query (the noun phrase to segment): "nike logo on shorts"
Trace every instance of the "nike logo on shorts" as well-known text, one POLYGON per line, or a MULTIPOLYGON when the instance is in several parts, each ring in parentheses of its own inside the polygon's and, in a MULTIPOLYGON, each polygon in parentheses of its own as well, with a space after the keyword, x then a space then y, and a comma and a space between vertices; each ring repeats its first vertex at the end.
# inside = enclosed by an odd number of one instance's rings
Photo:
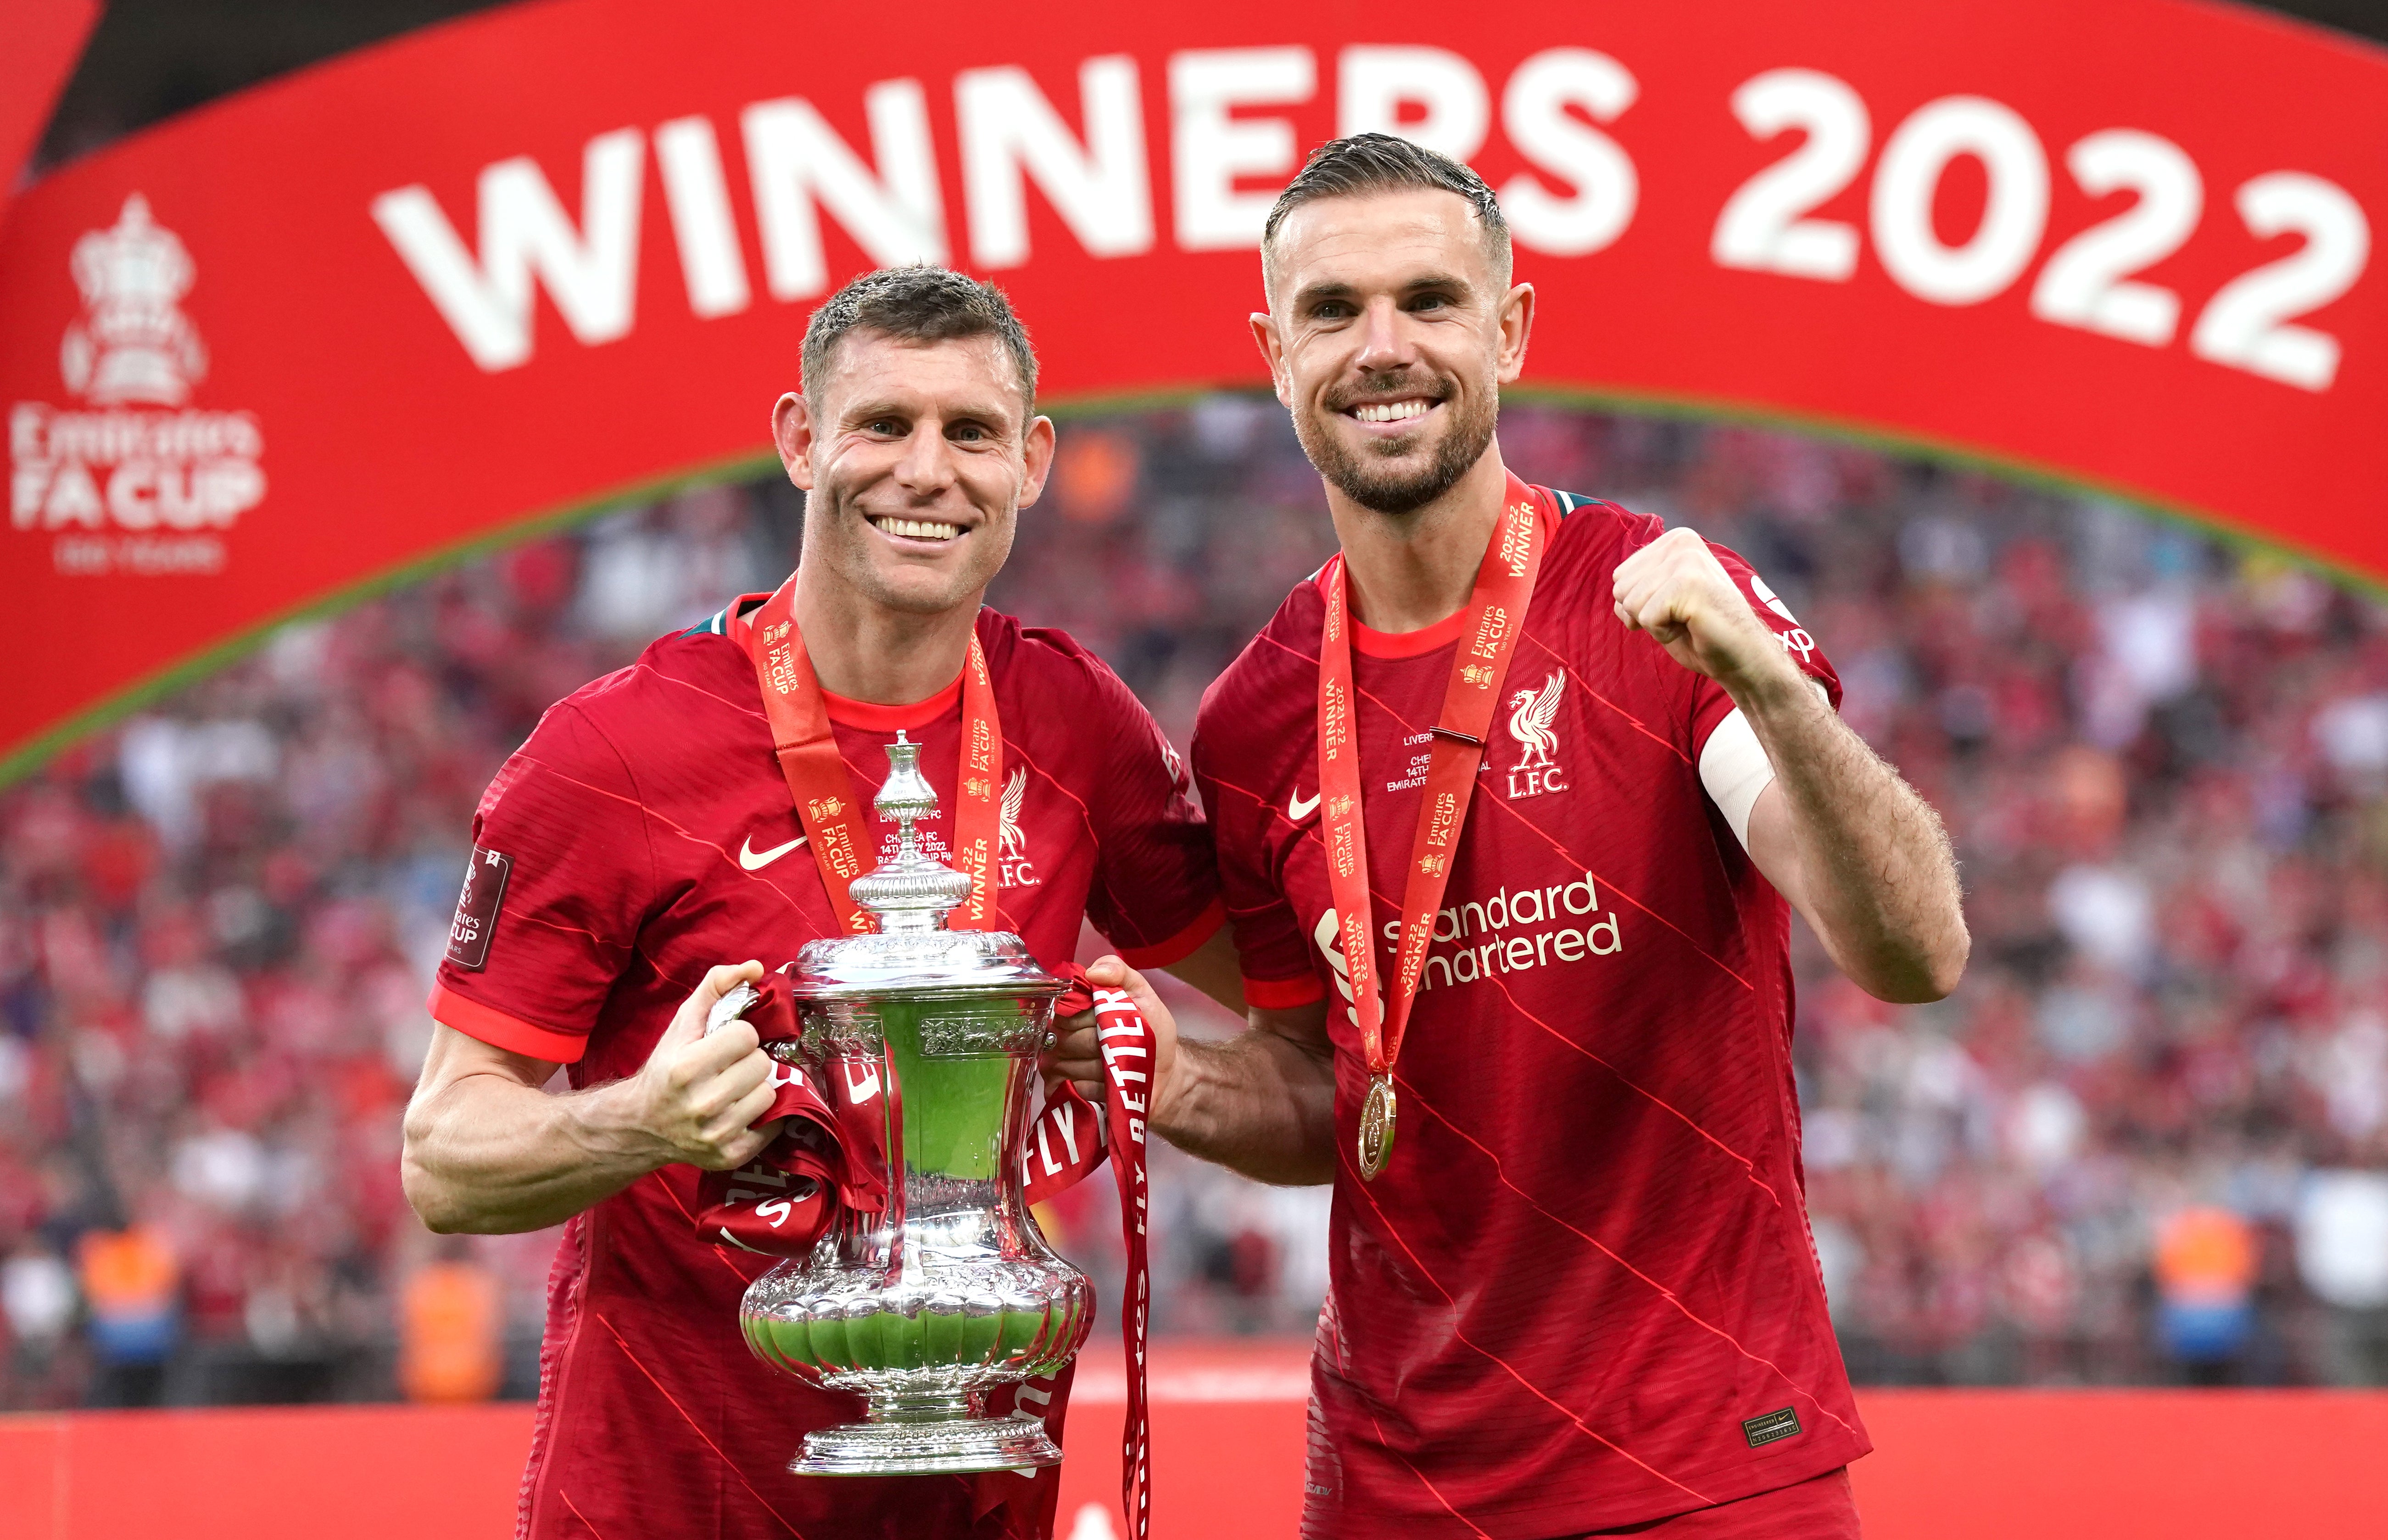
POLYGON ((791 841, 759 853, 751 849, 751 834, 742 844, 738 858, 741 867, 747 872, 756 871, 768 865, 805 844, 807 836, 801 835, 791 841))
POLYGON ((1289 821, 1298 823, 1317 808, 1321 800, 1320 795, 1315 794, 1305 801, 1297 792, 1289 795, 1287 810, 1289 821))

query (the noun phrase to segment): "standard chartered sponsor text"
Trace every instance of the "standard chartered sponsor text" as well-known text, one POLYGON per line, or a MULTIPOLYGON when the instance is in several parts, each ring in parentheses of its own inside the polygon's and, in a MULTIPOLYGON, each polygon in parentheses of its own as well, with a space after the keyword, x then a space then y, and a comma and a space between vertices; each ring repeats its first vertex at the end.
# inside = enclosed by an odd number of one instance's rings
MULTIPOLYGON (((1576 881, 1498 891, 1484 900, 1464 900, 1440 910, 1419 988, 1462 984, 1547 965, 1610 955, 1622 950, 1622 933, 1615 911, 1599 912, 1597 885, 1588 870, 1576 881)), ((1387 947, 1398 947, 1400 922, 1390 918, 1379 927, 1387 947)))

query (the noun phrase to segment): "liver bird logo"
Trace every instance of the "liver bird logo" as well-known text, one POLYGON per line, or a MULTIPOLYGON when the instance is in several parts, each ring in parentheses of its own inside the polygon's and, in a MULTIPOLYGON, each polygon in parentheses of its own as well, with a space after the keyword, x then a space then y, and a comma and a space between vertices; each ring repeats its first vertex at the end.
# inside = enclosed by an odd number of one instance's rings
POLYGON ((1023 766, 1015 768, 1006 782, 999 808, 998 836, 999 849, 996 871, 998 887, 1020 888, 1039 885, 1040 881, 1026 855, 1024 834, 1020 826, 1029 770, 1023 766))
POLYGON ((998 836, 1001 857, 1010 859, 1022 859, 1024 856, 1024 837, 1020 827, 1027 774, 1025 767, 1016 768, 1007 783, 1000 806, 998 836))
POLYGON ((1564 670, 1554 670, 1539 690, 1522 689, 1512 694, 1508 731, 1524 751, 1517 769, 1522 770, 1552 766, 1559 742, 1553 728, 1564 689, 1564 670))

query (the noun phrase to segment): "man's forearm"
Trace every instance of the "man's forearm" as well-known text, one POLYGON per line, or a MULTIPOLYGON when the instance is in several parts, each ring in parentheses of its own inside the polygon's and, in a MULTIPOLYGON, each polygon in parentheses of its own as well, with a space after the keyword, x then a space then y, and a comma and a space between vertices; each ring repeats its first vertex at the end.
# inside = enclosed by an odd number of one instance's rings
POLYGON ((406 1196, 428 1227, 440 1233, 520 1233, 557 1224, 607 1198, 665 1163, 653 1139, 638 1134, 620 1105, 628 1082, 557 1096, 497 1075, 469 1075, 417 1097, 407 1111, 402 1171, 406 1196))
POLYGON ((1333 1064, 1273 1031, 1255 1026, 1226 1043, 1203 1043, 1180 1038, 1172 1094, 1165 1105, 1155 1109, 1154 1130, 1181 1149, 1260 1181, 1280 1185, 1310 1185, 1331 1181, 1335 1176, 1333 1064))
POLYGON ((1792 894, 1843 971, 1879 999, 1908 1002, 1937 999, 1955 986, 1969 948, 1955 867, 1946 834, 1935 811, 1835 713, 1805 676, 1786 671, 1784 677, 1734 693, 1766 752, 1787 811, 1802 893, 1792 894))

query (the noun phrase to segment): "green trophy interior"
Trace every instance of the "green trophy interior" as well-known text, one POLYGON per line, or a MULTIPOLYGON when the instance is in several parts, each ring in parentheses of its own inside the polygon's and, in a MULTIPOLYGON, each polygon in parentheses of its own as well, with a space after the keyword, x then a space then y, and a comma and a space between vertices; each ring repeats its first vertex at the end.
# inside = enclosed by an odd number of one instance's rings
MULTIPOLYGON (((933 1177, 986 1182, 997 1178, 1005 1152, 1005 1109, 1015 1062, 1009 1052, 991 1047, 965 1053, 929 1053, 923 1049, 924 1022, 984 1021, 983 1036, 993 1043, 1029 1029, 1013 999, 988 1000, 892 1000, 874 1003, 899 1081, 904 1156, 913 1177, 933 1177)), ((883 1311, 857 1319, 802 1321, 747 1317, 743 1328, 759 1355, 785 1367, 885 1369, 976 1364, 1031 1355, 1048 1356, 1053 1344, 1075 1336, 1066 1305, 1061 1312, 1009 1309, 984 1314, 924 1309, 908 1316, 883 1311)))
POLYGON ((966 1054, 930 1054, 923 1050, 924 1022, 984 1022, 983 1035, 993 1042, 1022 1028, 1016 1002, 1008 998, 994 1001, 886 1001, 876 1006, 901 1087, 904 1155, 912 1173, 983 1182, 996 1178, 1003 1154, 1006 1094, 1014 1070, 1010 1055, 999 1050, 983 1050, 966 1054))

